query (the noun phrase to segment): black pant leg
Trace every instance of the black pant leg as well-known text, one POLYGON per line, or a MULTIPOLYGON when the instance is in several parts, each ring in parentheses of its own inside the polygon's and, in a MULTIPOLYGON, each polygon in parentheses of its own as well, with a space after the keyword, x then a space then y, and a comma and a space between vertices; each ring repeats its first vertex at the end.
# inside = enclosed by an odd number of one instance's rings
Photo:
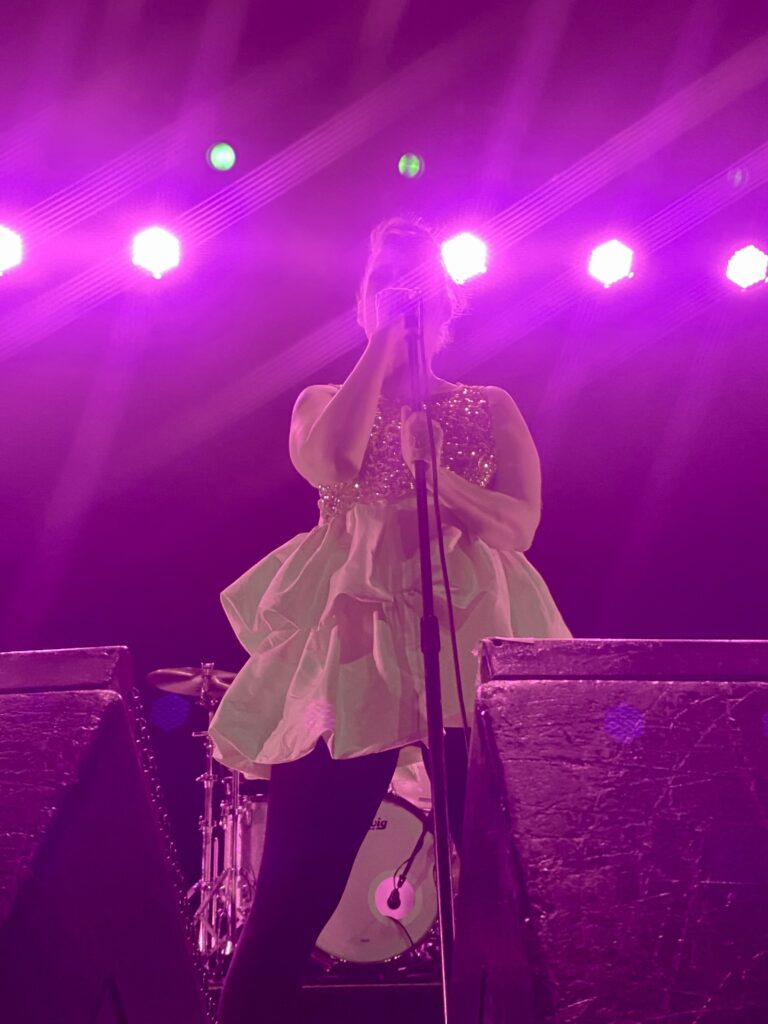
POLYGON ((360 847, 388 787, 399 753, 395 750, 338 761, 332 759, 322 741, 311 754, 295 762, 273 766, 269 792, 264 850, 253 905, 240 937, 222 994, 219 1012, 220 1024, 271 1024, 290 1020, 303 973, 317 938, 339 902, 360 847))

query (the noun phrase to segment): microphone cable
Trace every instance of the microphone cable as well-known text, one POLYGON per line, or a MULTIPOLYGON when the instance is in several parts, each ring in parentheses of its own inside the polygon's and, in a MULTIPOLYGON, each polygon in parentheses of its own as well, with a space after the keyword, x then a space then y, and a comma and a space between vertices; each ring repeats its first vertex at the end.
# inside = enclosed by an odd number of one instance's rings
POLYGON ((438 470, 432 417, 429 404, 424 402, 431 458, 433 496, 433 503, 442 575, 445 592, 454 669, 454 677, 463 725, 465 748, 469 753, 470 730, 463 691, 453 604, 451 594, 450 581, 445 550, 439 498, 438 470))

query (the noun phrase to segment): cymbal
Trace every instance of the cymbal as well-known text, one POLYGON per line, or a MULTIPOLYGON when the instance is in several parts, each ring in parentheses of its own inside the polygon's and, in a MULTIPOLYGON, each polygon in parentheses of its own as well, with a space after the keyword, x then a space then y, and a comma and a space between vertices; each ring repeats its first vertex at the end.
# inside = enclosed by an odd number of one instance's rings
MULTIPOLYGON (((197 697, 201 695, 203 684, 203 676, 199 668, 188 667, 153 670, 146 677, 148 683, 156 688, 186 696, 197 697)), ((235 677, 236 673, 221 670, 217 670, 210 676, 209 685, 209 694, 220 699, 226 691, 229 685, 235 677)))

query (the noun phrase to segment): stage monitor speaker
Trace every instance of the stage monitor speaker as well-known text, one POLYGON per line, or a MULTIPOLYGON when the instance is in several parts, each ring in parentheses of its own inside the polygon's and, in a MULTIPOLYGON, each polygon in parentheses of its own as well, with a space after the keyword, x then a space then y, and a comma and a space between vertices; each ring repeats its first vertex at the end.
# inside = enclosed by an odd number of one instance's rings
POLYGON ((452 1024, 762 1024, 768 1021, 768 642, 757 641, 490 640, 484 642, 471 748, 450 1008, 452 1024))
POLYGON ((0 1019, 10 1024, 201 1024, 209 1019, 206 996, 176 890, 166 842, 137 747, 135 724, 126 703, 133 677, 129 654, 124 648, 0 654, 0 1019))

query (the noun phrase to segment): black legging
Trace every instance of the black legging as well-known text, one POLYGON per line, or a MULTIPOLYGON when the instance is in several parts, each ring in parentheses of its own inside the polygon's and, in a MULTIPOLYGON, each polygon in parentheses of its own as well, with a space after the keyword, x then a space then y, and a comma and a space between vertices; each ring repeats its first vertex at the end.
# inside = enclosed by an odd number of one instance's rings
MULTIPOLYGON (((324 742, 320 741, 311 754, 293 762, 273 766, 269 788, 267 823, 263 854, 253 902, 226 978, 219 1006, 219 1024, 273 1024, 293 1020, 301 981, 316 940, 339 903, 358 852, 388 788, 398 757, 398 749, 342 760, 332 759, 324 742)), ((462 731, 449 729, 446 739, 446 761, 452 798, 450 805, 452 833, 458 838, 466 773, 462 731)))

